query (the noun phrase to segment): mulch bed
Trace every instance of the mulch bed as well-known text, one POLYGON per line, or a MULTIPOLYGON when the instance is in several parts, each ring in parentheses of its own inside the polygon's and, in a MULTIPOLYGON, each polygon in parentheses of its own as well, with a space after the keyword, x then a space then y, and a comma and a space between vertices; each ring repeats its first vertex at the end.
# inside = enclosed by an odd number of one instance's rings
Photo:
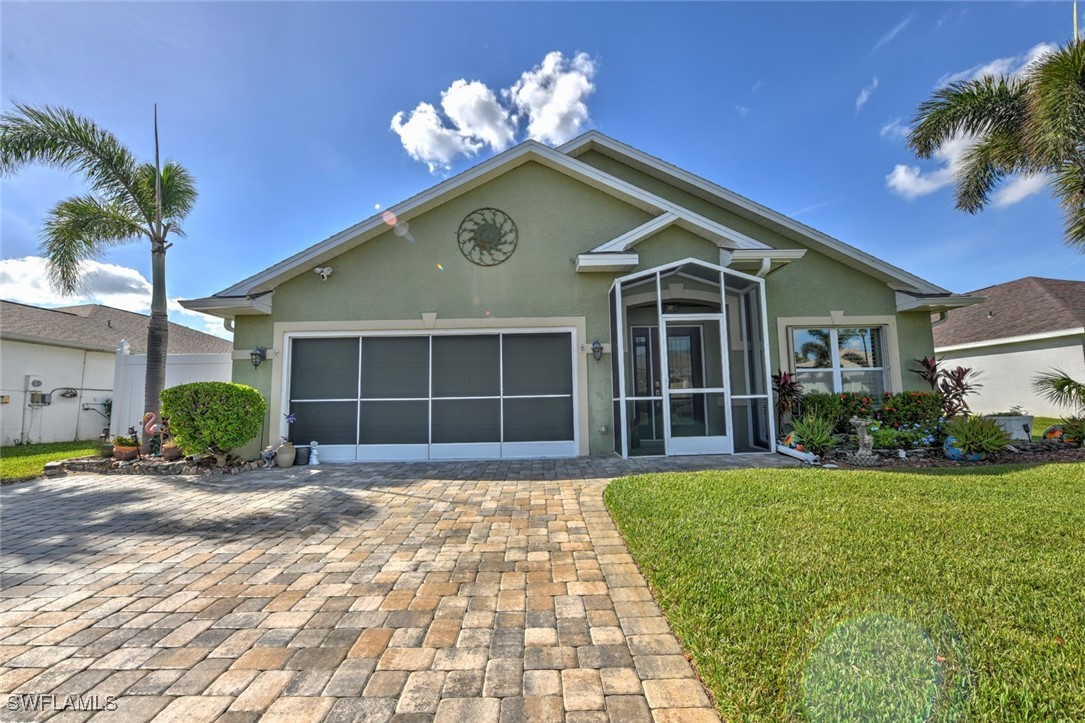
MULTIPOLYGON (((965 468, 1011 464, 1035 464, 1065 462, 1085 462, 1085 448, 1075 447, 1057 441, 1046 440, 1029 442, 1016 440, 1007 450, 978 461, 958 461, 947 459, 941 447, 906 451, 904 458, 900 458, 896 450, 874 450, 883 461, 877 469, 898 468, 924 468, 947 467, 965 468)), ((850 463, 849 456, 854 450, 838 450, 826 455, 823 463, 834 464, 842 468, 857 469, 871 469, 850 463)))

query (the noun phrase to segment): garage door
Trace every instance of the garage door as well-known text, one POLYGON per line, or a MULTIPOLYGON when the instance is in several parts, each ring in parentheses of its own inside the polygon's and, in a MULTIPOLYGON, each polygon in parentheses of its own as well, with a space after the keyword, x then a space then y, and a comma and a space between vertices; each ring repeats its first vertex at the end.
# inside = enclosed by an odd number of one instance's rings
POLYGON ((296 420, 289 431, 296 445, 318 440, 326 460, 480 459, 576 456, 574 358, 571 332, 516 331, 485 334, 448 334, 291 338, 288 398, 296 420))

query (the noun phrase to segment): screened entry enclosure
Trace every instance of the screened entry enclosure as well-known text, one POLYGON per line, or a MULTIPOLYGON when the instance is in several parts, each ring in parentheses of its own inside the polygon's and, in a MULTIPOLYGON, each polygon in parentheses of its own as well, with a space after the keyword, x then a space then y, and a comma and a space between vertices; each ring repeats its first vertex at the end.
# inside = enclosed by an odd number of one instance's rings
POLYGON ((287 398, 296 420, 288 431, 296 445, 318 440, 323 458, 331 460, 489 459, 507 457, 576 456, 574 356, 571 331, 460 333, 405 335, 370 335, 291 338, 287 398))
POLYGON ((764 284, 763 279, 691 259, 617 279, 610 290, 613 390, 615 450, 623 456, 710 454, 774 451, 774 427, 770 399, 764 284))

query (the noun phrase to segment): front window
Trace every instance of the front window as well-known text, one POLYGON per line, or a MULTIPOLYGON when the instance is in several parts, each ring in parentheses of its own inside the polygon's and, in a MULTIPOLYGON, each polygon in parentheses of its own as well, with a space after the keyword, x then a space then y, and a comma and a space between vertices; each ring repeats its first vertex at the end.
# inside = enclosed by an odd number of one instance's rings
POLYGON ((818 328, 791 328, 791 342, 795 373, 805 392, 830 392, 834 393, 853 392, 880 399, 885 389, 881 328, 822 327, 818 328))

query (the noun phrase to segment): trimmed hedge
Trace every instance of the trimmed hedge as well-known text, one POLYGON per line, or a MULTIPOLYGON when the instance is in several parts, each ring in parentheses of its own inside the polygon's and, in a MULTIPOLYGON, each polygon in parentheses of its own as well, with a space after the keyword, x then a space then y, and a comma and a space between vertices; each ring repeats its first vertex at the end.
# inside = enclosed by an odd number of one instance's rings
POLYGON ((246 385, 222 382, 195 382, 165 389, 161 394, 163 416, 168 418, 170 429, 178 446, 187 454, 213 453, 221 466, 230 450, 244 445, 260 433, 266 409, 266 401, 258 391, 246 385))
POLYGON ((894 394, 886 392, 880 399, 855 393, 809 393, 802 396, 800 412, 804 415, 813 414, 833 421, 836 433, 850 433, 854 431, 849 420, 854 416, 876 420, 882 427, 901 428, 917 425, 934 428, 942 417, 942 394, 935 392, 905 392, 894 394))

